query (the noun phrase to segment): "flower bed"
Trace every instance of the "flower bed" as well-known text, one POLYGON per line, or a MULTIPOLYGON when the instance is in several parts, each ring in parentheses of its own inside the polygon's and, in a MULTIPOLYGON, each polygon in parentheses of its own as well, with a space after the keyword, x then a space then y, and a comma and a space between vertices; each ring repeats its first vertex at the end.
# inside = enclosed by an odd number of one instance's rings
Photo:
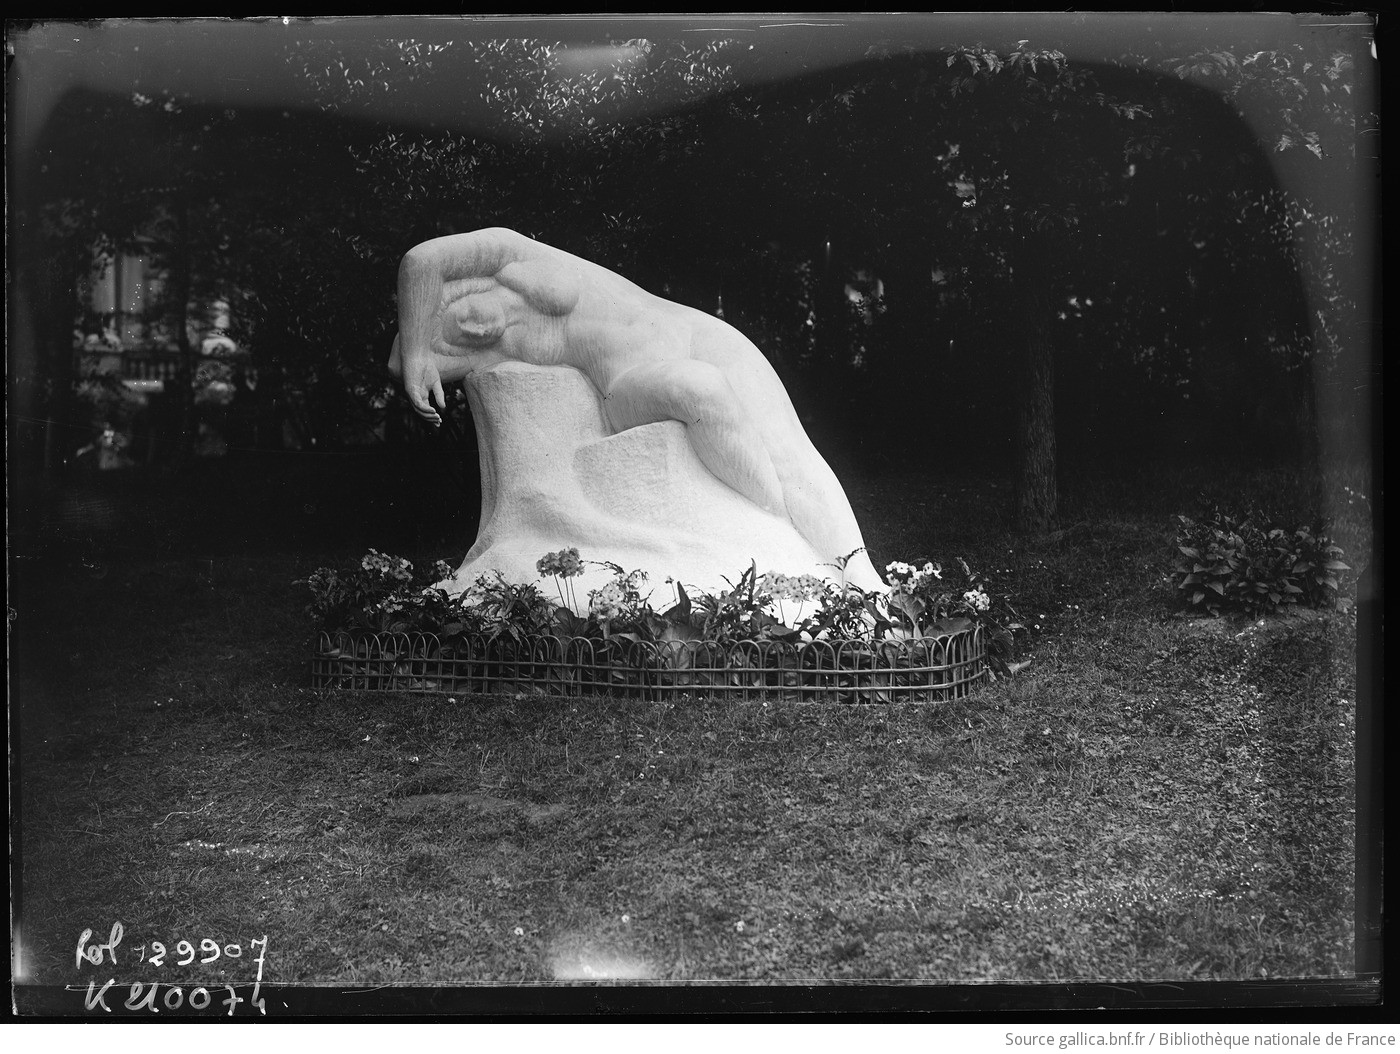
POLYGON ((433 633, 319 633, 312 660, 313 688, 433 694, 476 694, 529 691, 567 697, 601 694, 653 701, 707 699, 737 702, 767 700, 831 702, 935 702, 963 697, 990 676, 983 627, 975 624, 937 636, 904 639, 791 641, 768 639, 731 642, 552 636, 459 636, 446 643, 433 633))
POLYGON ((987 581, 958 559, 961 576, 934 563, 888 565, 888 592, 867 592, 843 581, 846 557, 832 565, 841 581, 760 571, 753 564, 727 589, 711 595, 667 578, 673 604, 658 612, 642 571, 627 572, 615 563, 583 560, 575 548, 546 554, 536 563, 541 579, 553 579, 557 604, 532 583, 508 582, 498 573, 480 575, 461 592, 448 593, 449 564, 439 561, 426 576, 407 560, 372 550, 353 568, 321 568, 307 579, 318 633, 312 660, 313 688, 459 694, 530 691, 565 696, 604 694, 655 700, 701 697, 737 701, 774 698, 840 702, 938 701, 963 697, 979 682, 1007 673, 1016 622, 1004 626, 1002 610, 1014 616, 1007 598, 987 592, 987 581), (587 564, 605 569, 610 578, 580 603, 573 585, 587 564))

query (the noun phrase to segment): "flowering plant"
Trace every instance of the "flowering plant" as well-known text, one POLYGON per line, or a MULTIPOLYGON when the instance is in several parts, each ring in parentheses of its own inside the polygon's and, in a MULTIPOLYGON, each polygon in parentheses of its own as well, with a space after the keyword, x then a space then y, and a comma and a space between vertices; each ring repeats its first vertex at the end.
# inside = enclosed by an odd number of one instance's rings
POLYGON ((437 560, 426 574, 416 573, 410 561, 371 549, 354 568, 347 570, 320 568, 304 581, 313 596, 307 612, 323 627, 378 632, 405 632, 426 621, 440 624, 450 616, 454 603, 439 584, 453 573, 447 561, 437 560))
POLYGON ((825 581, 810 573, 795 576, 779 573, 768 572, 761 577, 757 585, 758 591, 769 598, 771 603, 776 605, 778 622, 798 626, 802 624, 804 609, 810 604, 820 605, 825 595, 825 581))
POLYGON ((553 577, 557 603, 532 583, 512 584, 498 573, 478 576, 460 595, 450 596, 440 585, 451 573, 450 565, 438 560, 427 579, 418 578, 410 561, 371 550, 352 571, 321 568, 306 580, 313 597, 309 612, 325 630, 434 633, 446 641, 472 634, 514 638, 554 634, 624 641, 692 639, 726 645, 740 641, 782 640, 797 644, 822 640, 881 641, 937 636, 979 625, 985 630, 992 667, 1005 673, 1011 654, 1012 635, 1003 627, 1004 612, 1015 614, 1006 597, 993 592, 988 581, 959 559, 955 570, 930 561, 917 565, 896 561, 887 566, 888 595, 808 574, 760 573, 754 563, 727 589, 712 595, 674 582, 675 602, 659 613, 643 591, 648 577, 640 569, 629 572, 613 562, 584 560, 575 547, 544 554, 535 565, 541 577, 553 577), (588 593, 586 611, 577 602, 572 582, 589 564, 611 571, 611 579, 588 593))
POLYGON ((547 553, 535 564, 541 577, 548 575, 556 578, 556 589, 560 598, 560 607, 567 606, 571 609, 577 606, 572 585, 568 580, 583 573, 584 567, 577 548, 567 548, 554 553, 547 553), (565 595, 567 589, 567 600, 565 595))
POLYGON ((606 637, 614 631, 625 633, 635 631, 652 613, 640 590, 648 577, 640 570, 626 572, 621 566, 609 561, 587 561, 582 559, 577 548, 568 548, 552 553, 547 553, 535 564, 540 576, 553 576, 560 603, 554 617, 561 631, 577 635, 588 635, 591 628, 606 637), (575 615, 578 605, 571 579, 584 573, 586 563, 612 571, 613 580, 589 592, 587 615, 575 615))
POLYGON ((946 580, 943 565, 927 562, 917 568, 901 561, 886 566, 887 581, 891 587, 887 602, 894 631, 914 636, 931 636, 970 624, 982 625, 989 643, 989 659, 998 673, 1009 670, 1013 639, 1005 617, 1017 614, 1006 596, 994 594, 986 577, 974 571, 965 560, 958 558, 956 570, 949 568, 946 580))
POLYGON ((638 569, 628 573, 619 565, 606 561, 599 564, 613 571, 613 580, 599 589, 590 592, 590 617, 606 624, 617 622, 631 626, 643 621, 651 611, 647 599, 642 596, 641 589, 648 576, 638 569))
POLYGON ((756 565, 752 563, 736 583, 730 582, 730 590, 714 595, 698 593, 692 603, 688 621, 698 632, 699 639, 727 643, 742 640, 784 639, 796 637, 796 632, 787 626, 769 610, 774 602, 773 590, 781 584, 786 588, 787 576, 758 575, 756 565))
MULTIPOLYGON (((942 567, 927 561, 920 569, 907 563, 896 561, 886 566, 886 580, 891 589, 887 602, 889 611, 898 618, 912 636, 921 636, 920 616, 930 614, 929 599, 935 588, 933 584, 942 579, 942 567)), ((933 606, 937 607, 936 599, 933 606)))

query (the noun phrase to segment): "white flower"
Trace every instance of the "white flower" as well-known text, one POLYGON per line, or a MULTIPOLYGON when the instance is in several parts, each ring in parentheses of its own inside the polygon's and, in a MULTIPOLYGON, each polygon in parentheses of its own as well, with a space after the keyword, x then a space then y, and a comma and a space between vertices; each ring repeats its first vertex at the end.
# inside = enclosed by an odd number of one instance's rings
POLYGON ((568 548, 552 553, 546 553, 537 563, 537 569, 541 575, 551 575, 564 578, 573 577, 582 574, 583 569, 581 557, 577 548, 568 548))
POLYGON ((623 609, 623 597, 622 590, 616 582, 607 584, 599 589, 590 592, 590 616, 601 619, 610 619, 622 613, 623 609))

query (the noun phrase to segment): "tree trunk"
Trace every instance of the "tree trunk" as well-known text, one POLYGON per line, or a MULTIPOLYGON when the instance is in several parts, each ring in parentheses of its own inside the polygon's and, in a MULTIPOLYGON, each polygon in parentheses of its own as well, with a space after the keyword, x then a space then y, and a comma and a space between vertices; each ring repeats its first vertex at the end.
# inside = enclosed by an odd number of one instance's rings
MULTIPOLYGON (((253 392, 253 447, 261 451, 278 451, 283 450, 281 420, 279 414, 279 401, 282 397, 284 384, 282 370, 274 360, 258 366, 256 374, 256 387, 253 392)), ((262 353, 255 348, 255 362, 261 362, 262 353)))
POLYGON ((176 448, 177 461, 184 464, 192 457, 195 444, 196 419, 194 382, 197 367, 195 351, 189 336, 189 310, 192 291, 190 213, 188 202, 182 199, 177 207, 175 278, 176 340, 179 354, 180 422, 176 448))
POLYGON ((849 365, 849 330, 845 298, 840 279, 841 270, 833 258, 831 240, 824 240, 815 263, 816 278, 813 307, 815 319, 814 350, 817 360, 825 367, 835 364, 849 365))
POLYGON ((1042 532, 1054 529, 1058 514, 1057 466, 1054 396, 1054 349, 1048 327, 1051 314, 1049 286, 1043 253, 1023 243, 1014 274, 1016 297, 1022 315, 1015 321, 1020 337, 1020 357, 1016 472, 1014 482, 1014 529, 1021 532, 1042 532))
POLYGON ((47 479, 58 472, 77 447, 90 438, 91 423, 74 397, 77 374, 73 332, 78 303, 76 256, 45 242, 33 229, 31 222, 19 224, 11 289, 12 309, 7 317, 7 473, 23 476, 30 472, 47 479))
POLYGON ((44 477, 50 477, 66 463, 76 447, 91 437, 91 423, 82 412, 75 397, 77 376, 76 355, 73 344, 73 322, 78 301, 74 272, 64 267, 72 262, 65 253, 34 270, 40 275, 39 287, 33 290, 39 303, 32 304, 36 355, 32 373, 27 376, 37 397, 35 407, 42 407, 44 422, 41 463, 44 477))

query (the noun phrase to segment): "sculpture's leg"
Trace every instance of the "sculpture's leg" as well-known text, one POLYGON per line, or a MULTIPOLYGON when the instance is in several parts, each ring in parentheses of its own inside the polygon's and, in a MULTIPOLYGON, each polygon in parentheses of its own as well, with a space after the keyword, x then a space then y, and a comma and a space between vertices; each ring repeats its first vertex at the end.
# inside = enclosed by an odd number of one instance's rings
POLYGON ((403 375, 402 356, 400 346, 400 337, 396 334, 393 342, 390 359, 387 364, 387 368, 390 374, 398 380, 402 380, 403 375))
POLYGON ((883 589, 883 583, 860 550, 864 547, 860 529, 845 493, 834 473, 813 447, 793 454, 782 462, 790 468, 782 480, 789 517, 798 530, 820 554, 833 564, 848 557, 846 580, 867 589, 883 589))
POLYGON ((604 397, 603 408, 610 427, 617 431, 665 420, 678 420, 686 424, 690 442, 700 459, 714 475, 765 510, 784 517, 788 516, 779 477, 757 424, 750 419, 722 371, 707 363, 687 359, 649 363, 633 367, 616 379, 604 397))

